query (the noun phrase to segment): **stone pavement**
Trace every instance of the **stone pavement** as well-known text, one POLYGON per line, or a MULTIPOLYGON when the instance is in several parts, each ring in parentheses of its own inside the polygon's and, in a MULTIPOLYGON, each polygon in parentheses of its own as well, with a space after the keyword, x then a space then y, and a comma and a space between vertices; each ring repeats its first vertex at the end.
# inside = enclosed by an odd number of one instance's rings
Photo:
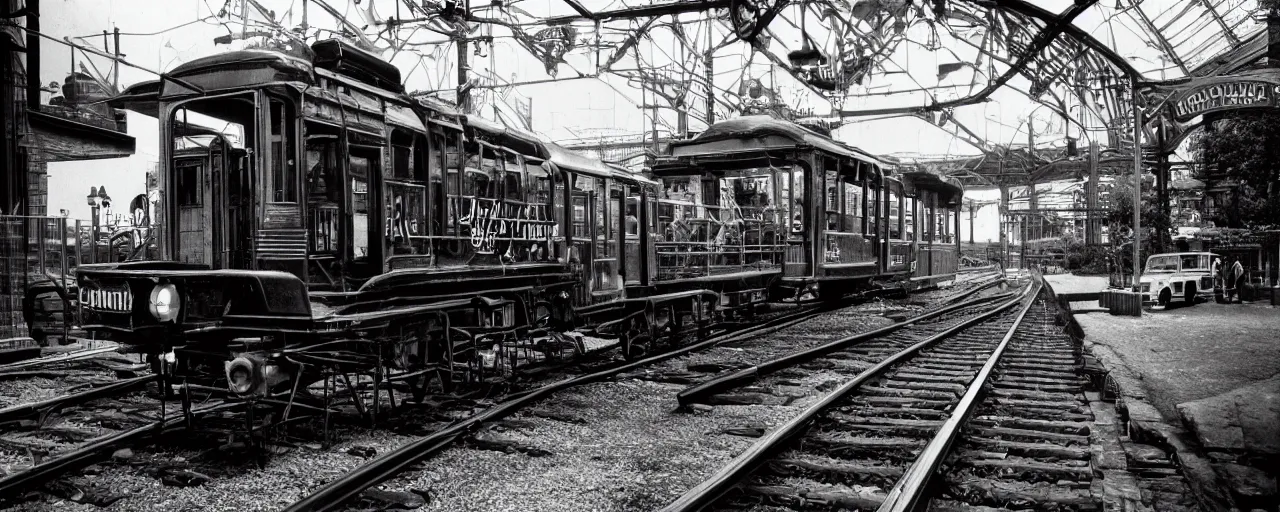
POLYGON ((1195 435, 1201 445, 1215 461, 1213 467, 1234 491, 1236 501, 1243 509, 1275 507, 1278 495, 1276 477, 1280 472, 1280 376, 1211 397, 1179 404, 1177 408, 1185 424, 1195 435))
MULTIPOLYGON (((1275 477, 1280 474, 1280 309, 1261 304, 1231 305, 1203 303, 1161 311, 1146 311, 1141 318, 1079 313, 1073 319, 1083 333, 1085 347, 1106 369, 1131 436, 1142 442, 1172 447, 1187 478, 1207 510, 1277 510, 1280 500, 1275 477)), ((1055 290, 1083 291, 1097 285, 1080 276, 1046 276, 1046 280, 1055 290)))
POLYGON ((1098 293, 1109 288, 1109 278, 1105 276, 1079 276, 1068 274, 1057 274, 1053 275, 1045 275, 1044 278, 1058 296, 1068 295, 1098 293))

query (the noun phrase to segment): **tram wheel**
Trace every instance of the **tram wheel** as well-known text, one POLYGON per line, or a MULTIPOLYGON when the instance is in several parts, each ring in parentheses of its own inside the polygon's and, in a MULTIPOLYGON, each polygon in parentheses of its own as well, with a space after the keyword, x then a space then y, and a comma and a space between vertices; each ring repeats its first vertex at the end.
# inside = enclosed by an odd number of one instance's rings
POLYGON ((649 346, 653 341, 652 336, 648 335, 647 324, 643 316, 631 319, 628 323, 628 327, 620 336, 620 342, 623 353, 624 359, 628 361, 638 360, 648 353, 649 346))
POLYGON ((408 383, 412 400, 416 403, 421 403, 425 400, 427 392, 427 388, 431 380, 428 374, 424 374, 410 380, 408 383))

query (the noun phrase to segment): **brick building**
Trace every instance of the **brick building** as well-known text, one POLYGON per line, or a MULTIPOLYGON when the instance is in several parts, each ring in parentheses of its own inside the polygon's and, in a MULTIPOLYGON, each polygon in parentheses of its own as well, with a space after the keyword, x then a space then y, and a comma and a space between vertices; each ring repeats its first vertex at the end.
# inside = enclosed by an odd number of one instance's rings
POLYGON ((23 299, 32 287, 54 285, 68 292, 70 280, 64 271, 77 262, 68 260, 66 246, 67 235, 60 219, 48 219, 48 163, 126 157, 135 151, 135 139, 126 133, 123 113, 117 113, 102 101, 112 94, 110 87, 83 73, 73 73, 62 83, 44 87, 41 80, 41 49, 66 51, 67 47, 54 38, 40 36, 40 0, 0 0, 0 123, 3 139, 0 143, 0 339, 29 334, 23 318, 23 299), (53 243, 59 250, 50 250, 53 243))

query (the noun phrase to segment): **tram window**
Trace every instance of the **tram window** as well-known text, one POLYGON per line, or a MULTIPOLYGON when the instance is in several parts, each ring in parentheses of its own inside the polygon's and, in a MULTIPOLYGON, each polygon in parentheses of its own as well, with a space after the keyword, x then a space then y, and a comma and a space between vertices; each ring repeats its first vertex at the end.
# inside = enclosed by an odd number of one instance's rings
POLYGON ((522 202, 525 201, 525 191, 522 187, 523 166, 521 164, 521 159, 518 155, 508 152, 503 152, 503 194, 505 199, 509 200, 522 202))
POLYGON ((314 201, 336 201, 340 196, 340 180, 337 175, 339 171, 336 160, 336 139, 332 136, 308 137, 306 144, 306 164, 307 172, 306 176, 309 200, 314 201))
POLYGON ((270 152, 269 175, 270 183, 268 189, 272 191, 271 202, 298 202, 298 189, 296 165, 290 149, 292 145, 293 128, 291 110, 283 101, 272 99, 269 104, 270 116, 270 152))
POLYGON ((640 211, 641 203, 640 190, 637 186, 631 185, 626 185, 626 191, 625 234, 628 238, 633 237, 638 237, 640 232, 640 211))
POLYGON ((368 257, 369 247, 369 219, 368 178, 372 161, 366 157, 350 155, 349 168, 351 177, 352 223, 352 259, 360 260, 368 257))
POLYGON ((861 184, 851 183, 847 180, 853 177, 845 177, 845 180, 840 183, 843 190, 844 208, 843 217, 844 225, 842 231, 848 233, 855 233, 860 234, 862 230, 863 217, 862 212, 862 189, 861 184))
POLYGON ((868 209, 872 214, 867 216, 867 236, 878 240, 881 235, 879 229, 883 207, 880 188, 873 182, 869 182, 867 191, 868 209))
POLYGON ((457 137, 452 133, 444 134, 436 133, 432 135, 431 158, 429 162, 429 177, 431 184, 432 204, 435 209, 434 223, 441 228, 432 234, 455 234, 457 228, 456 197, 459 189, 457 162, 457 137), (450 165, 452 155, 454 164, 450 165))
POLYGON ((790 173, 789 208, 788 212, 791 229, 792 237, 802 237, 805 227, 804 222, 805 178, 805 171, 799 166, 793 166, 790 173))
POLYGON ((413 174, 412 153, 413 155, 412 139, 411 135, 403 130, 392 130, 391 141, 391 149, 392 163, 391 176, 397 179, 406 180, 414 178, 413 174))
POLYGON ((613 227, 617 225, 617 214, 616 207, 612 206, 610 189, 615 188, 611 180, 599 178, 596 182, 594 215, 596 239, 602 243, 601 252, 603 256, 608 257, 613 255, 612 244, 603 243, 612 239, 613 227))
POLYGON ((526 174, 529 178, 532 186, 528 193, 528 202, 540 205, 551 205, 553 195, 551 177, 547 171, 538 164, 525 160, 525 166, 526 174))
POLYGON ((412 163, 412 180, 421 183, 427 183, 429 179, 428 172, 429 166, 432 162, 432 158, 428 150, 428 144, 426 136, 420 134, 414 136, 412 163))
POLYGON ((926 191, 920 193, 920 199, 922 207, 921 218, 919 223, 920 229, 921 241, 930 242, 934 241, 934 208, 935 196, 931 193, 926 191))
POLYGON ((905 239, 901 221, 904 217, 900 194, 894 188, 890 187, 889 192, 889 205, 890 211, 888 221, 889 225, 890 239, 899 240, 905 239))
POLYGON ((838 172, 834 170, 828 170, 824 172, 825 178, 825 196, 826 230, 833 231, 839 230, 841 222, 841 210, 838 172))
POLYGON ((916 232, 915 223, 915 219, 916 199, 912 197, 905 197, 903 213, 904 219, 904 240, 908 240, 915 241, 914 236, 916 232))
POLYGON ((201 192, 203 188, 201 184, 202 165, 197 161, 178 162, 176 174, 177 178, 176 188, 179 206, 201 206, 201 192))
POLYGON ((588 225, 586 220, 589 203, 588 199, 595 193, 596 179, 588 176, 575 175, 573 179, 574 183, 574 188, 572 192, 573 211, 572 218, 573 236, 578 239, 589 238, 588 225))
POLYGON ((937 232, 938 234, 938 241, 946 243, 951 243, 950 233, 951 219, 951 210, 947 206, 943 205, 938 208, 937 220, 938 226, 937 232))

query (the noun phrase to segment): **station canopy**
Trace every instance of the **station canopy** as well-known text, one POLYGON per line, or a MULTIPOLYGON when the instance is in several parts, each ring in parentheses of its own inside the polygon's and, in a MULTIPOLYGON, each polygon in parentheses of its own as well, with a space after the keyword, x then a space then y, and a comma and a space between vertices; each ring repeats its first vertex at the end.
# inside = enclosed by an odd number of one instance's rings
MULTIPOLYGON (((704 130, 708 120, 763 113, 830 130, 834 138, 890 160, 956 176, 970 185, 991 185, 1011 174, 1046 180, 1079 176, 1091 144, 1097 144, 1103 168, 1132 169, 1134 86, 1141 86, 1149 143, 1159 97, 1146 97, 1163 85, 1255 68, 1266 54, 1266 0, 648 0, 237 0, 201 16, 229 46, 296 43, 341 36, 380 55, 402 69, 407 90, 446 101, 457 100, 459 59, 466 57, 465 86, 476 114, 547 135, 570 147, 634 147, 637 151, 610 159, 623 163, 645 153, 651 132, 663 139, 704 130)), ((212 53, 228 47, 202 43, 212 53)))

